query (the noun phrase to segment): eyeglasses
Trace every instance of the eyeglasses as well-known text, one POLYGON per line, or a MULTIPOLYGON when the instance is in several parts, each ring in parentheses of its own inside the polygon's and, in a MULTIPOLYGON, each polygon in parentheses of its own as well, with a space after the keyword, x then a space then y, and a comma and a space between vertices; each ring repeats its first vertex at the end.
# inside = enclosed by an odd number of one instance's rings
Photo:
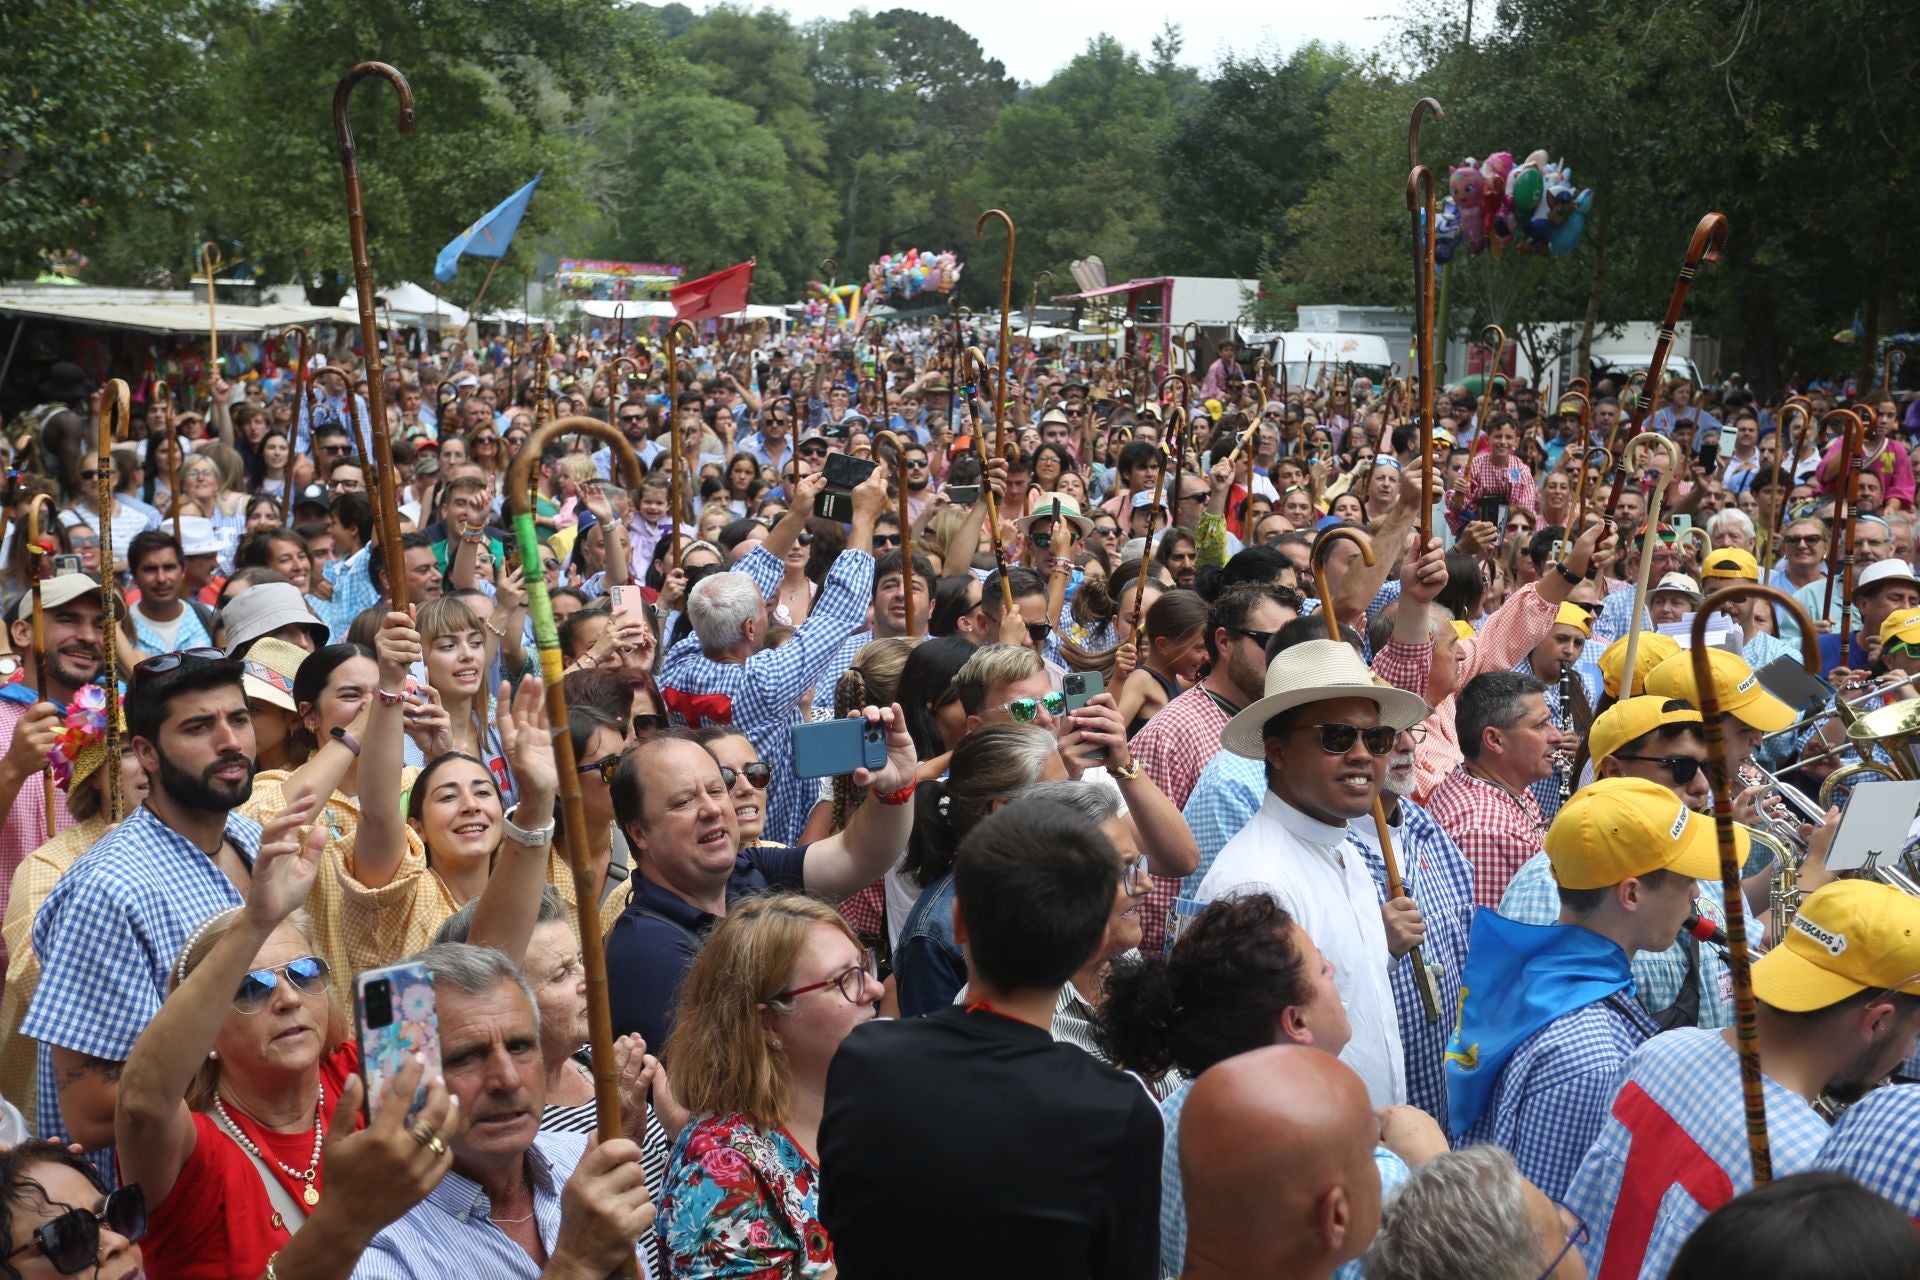
POLYGON ((1129 897, 1140 897, 1150 889, 1144 855, 1138 855, 1122 863, 1121 885, 1129 897))
POLYGON ((1264 651, 1271 643, 1278 631, 1264 631, 1234 627, 1226 628, 1230 633, 1256 642, 1264 651))
POLYGON ((196 647, 162 654, 144 660, 134 667, 134 677, 158 676, 179 668, 189 659, 197 661, 226 661, 226 655, 221 649, 208 647, 196 647))
POLYGON ((615 752, 598 760, 577 766, 576 773, 582 777, 597 773, 603 783, 610 785, 621 760, 621 755, 615 752))
POLYGON ((667 716, 655 714, 638 714, 632 717, 633 730, 636 737, 643 737, 665 730, 668 726, 667 716))
POLYGON ((1590 1236, 1588 1225, 1574 1211, 1557 1201, 1553 1201, 1556 1209, 1561 1213, 1572 1219, 1574 1225, 1568 1232, 1565 1242, 1559 1251, 1540 1274, 1537 1280, 1547 1280, 1552 1276, 1568 1253, 1577 1246, 1583 1246, 1588 1243, 1590 1236))
POLYGON ((1065 709, 1064 695, 1057 692, 1050 692, 1040 697, 1025 697, 1013 699, 993 709, 1006 711, 1016 723, 1030 723, 1035 720, 1040 709, 1044 708, 1049 716, 1061 716, 1065 709))
POLYGON ((1628 760, 1660 764, 1667 769, 1675 786, 1687 786, 1693 781, 1703 766, 1703 761, 1683 756, 1628 755, 1615 753, 1615 759, 1628 760))
POLYGON ((737 779, 744 777, 751 787, 757 790, 764 790, 768 787, 771 777, 771 766, 764 762, 755 761, 738 769, 728 766, 721 766, 720 771, 723 782, 729 791, 737 779))
POLYGON ((894 548, 902 545, 902 538, 900 534, 884 534, 876 533, 871 536, 872 545, 877 548, 894 548))
POLYGON ((872 949, 864 949, 857 963, 829 979, 776 993, 761 1004, 788 1001, 805 994, 830 987, 837 987, 845 999, 854 1004, 861 1004, 868 979, 878 980, 877 957, 872 949))
POLYGON ((1295 732, 1317 730, 1322 750, 1330 754, 1343 755, 1352 750, 1356 741, 1362 742, 1369 754, 1375 757, 1384 757, 1393 750, 1399 732, 1393 726, 1379 725, 1364 728, 1344 723, 1293 726, 1295 732))
POLYGON ((641 423, 645 421, 644 414, 620 414, 617 420, 622 425, 641 423))
POLYGON ((324 958, 308 955, 275 967, 252 970, 244 976, 233 999, 234 1010, 245 1015, 257 1014, 266 1007, 282 974, 295 991, 310 995, 322 994, 330 987, 331 967, 324 958))
POLYGON ((59 1274, 72 1275, 98 1265, 101 1223, 131 1242, 137 1242, 144 1237, 147 1225, 147 1211, 143 1192, 136 1183, 116 1189, 106 1196, 101 1210, 97 1212, 87 1208, 70 1209, 34 1228, 28 1240, 7 1255, 9 1259, 37 1247, 59 1274))

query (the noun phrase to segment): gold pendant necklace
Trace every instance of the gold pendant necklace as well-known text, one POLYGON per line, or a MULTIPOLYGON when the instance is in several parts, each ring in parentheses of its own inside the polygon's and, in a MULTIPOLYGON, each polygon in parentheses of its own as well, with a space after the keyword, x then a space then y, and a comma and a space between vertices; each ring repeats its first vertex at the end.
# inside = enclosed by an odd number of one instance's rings
MULTIPOLYGON (((309 1168, 303 1171, 294 1169, 275 1158, 272 1162, 289 1176, 304 1183, 301 1193, 302 1200, 310 1209, 319 1203, 320 1195, 314 1183, 319 1171, 324 1134, 323 1121, 325 1106, 324 1082, 318 1088, 318 1103, 316 1107, 314 1148, 309 1168)), ((232 1136, 255 1158, 265 1160, 269 1158, 241 1129, 227 1110, 217 1090, 213 1100, 216 1109, 232 1136)))

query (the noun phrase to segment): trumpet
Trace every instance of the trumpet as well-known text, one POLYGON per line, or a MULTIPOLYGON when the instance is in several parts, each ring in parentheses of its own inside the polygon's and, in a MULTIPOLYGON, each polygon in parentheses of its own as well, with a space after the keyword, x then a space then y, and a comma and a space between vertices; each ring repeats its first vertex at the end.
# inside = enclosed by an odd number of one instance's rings
POLYGON ((1855 707, 1875 698, 1909 686, 1920 680, 1920 673, 1907 675, 1896 681, 1883 685, 1871 682, 1858 685, 1848 685, 1838 692, 1842 694, 1863 690, 1855 697, 1837 696, 1834 702, 1804 716, 1782 729, 1763 735, 1763 741, 1790 733, 1795 733, 1815 723, 1843 713, 1838 709, 1855 707))

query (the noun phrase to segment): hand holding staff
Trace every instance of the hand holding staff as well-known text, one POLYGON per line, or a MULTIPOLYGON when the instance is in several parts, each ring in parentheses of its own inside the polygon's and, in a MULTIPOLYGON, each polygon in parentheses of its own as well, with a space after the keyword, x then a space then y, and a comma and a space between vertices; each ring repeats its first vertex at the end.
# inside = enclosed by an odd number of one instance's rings
POLYGON ((115 438, 130 439, 130 392, 124 380, 112 379, 105 384, 99 401, 97 462, 101 581, 103 674, 106 703, 105 745, 109 764, 109 821, 117 823, 126 815, 120 760, 120 704, 117 652, 119 602, 111 519, 115 503, 111 450, 115 438))

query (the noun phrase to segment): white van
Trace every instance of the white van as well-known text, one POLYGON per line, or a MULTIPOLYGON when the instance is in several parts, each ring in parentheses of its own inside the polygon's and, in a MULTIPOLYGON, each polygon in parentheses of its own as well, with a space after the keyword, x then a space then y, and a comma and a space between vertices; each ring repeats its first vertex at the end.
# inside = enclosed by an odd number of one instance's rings
POLYGON ((1272 359, 1278 364, 1284 363, 1288 385, 1299 386, 1309 375, 1308 363, 1311 358, 1311 378, 1318 384, 1321 370, 1331 368, 1337 377, 1345 365, 1352 364, 1354 376, 1369 378, 1378 389, 1390 374, 1393 360, 1387 339, 1376 334, 1303 331, 1253 336, 1249 340, 1248 357, 1264 354, 1271 342, 1272 359))

